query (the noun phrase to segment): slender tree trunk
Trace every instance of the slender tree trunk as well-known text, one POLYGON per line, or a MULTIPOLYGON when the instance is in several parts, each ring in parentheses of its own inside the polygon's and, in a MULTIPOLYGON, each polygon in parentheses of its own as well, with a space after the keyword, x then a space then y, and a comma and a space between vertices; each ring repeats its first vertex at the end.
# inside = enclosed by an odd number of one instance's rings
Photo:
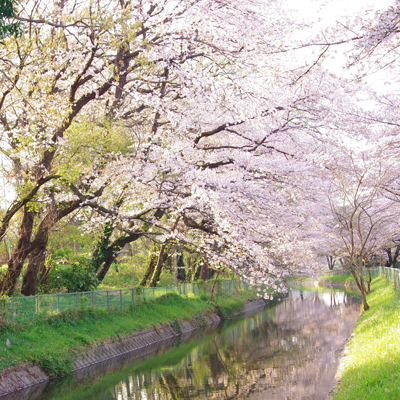
POLYGON ((364 311, 366 311, 370 308, 367 302, 366 295, 366 289, 364 284, 363 271, 358 275, 356 272, 356 270, 352 265, 351 270, 352 274, 355 280, 357 286, 361 294, 362 298, 362 302, 364 311))
POLYGON ((97 275, 97 279, 101 282, 102 282, 110 268, 117 256, 115 252, 114 252, 112 248, 109 248, 105 255, 103 264, 99 271, 97 275))
POLYGON ((19 277, 23 268, 24 262, 30 250, 31 238, 35 213, 34 211, 28 211, 27 205, 24 208, 22 221, 20 227, 19 239, 11 257, 8 262, 8 269, 6 275, 0 284, 0 293, 11 296, 15 289, 19 277))
POLYGON ((335 260, 334 256, 326 256, 327 262, 328 262, 328 266, 329 270, 333 270, 336 262, 336 258, 335 260))
POLYGON ((163 243, 161 247, 158 257, 156 266, 149 286, 152 287, 156 287, 158 283, 161 273, 163 265, 168 255, 165 251, 166 247, 166 243, 163 243))
POLYGON ((393 257, 393 261, 391 265, 392 265, 393 268, 397 268, 397 259, 399 255, 400 250, 400 246, 397 246, 393 257))
POLYGON ((371 289, 370 290, 372 279, 370 268, 367 268, 368 273, 367 288, 367 293, 369 293, 371 289))
POLYGON ((216 288, 217 284, 217 279, 220 273, 220 271, 218 271, 214 280, 213 285, 211 291, 210 297, 208 301, 209 302, 213 300, 214 292, 216 288))
POLYGON ((144 275, 140 283, 140 286, 146 286, 148 281, 151 277, 153 275, 156 263, 157 258, 155 254, 153 253, 152 253, 149 258, 148 266, 144 275))
POLYGON ((366 311, 370 308, 367 302, 366 296, 366 292, 364 284, 364 280, 363 277, 360 277, 361 288, 361 292, 363 307, 364 311, 366 311))
POLYGON ((194 282, 195 278, 196 270, 196 263, 193 261, 191 264, 190 269, 191 267, 191 282, 194 282))
POLYGON ((385 249, 388 256, 388 260, 389 266, 392 266, 393 264, 392 252, 391 248, 386 248, 388 249, 385 249))

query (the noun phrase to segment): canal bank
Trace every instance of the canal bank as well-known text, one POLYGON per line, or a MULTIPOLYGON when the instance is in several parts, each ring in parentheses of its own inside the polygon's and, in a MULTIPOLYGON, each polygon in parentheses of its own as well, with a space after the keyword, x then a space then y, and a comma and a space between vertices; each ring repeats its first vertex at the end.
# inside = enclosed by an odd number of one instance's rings
POLYGON ((3 343, 7 343, 2 350, 16 366, 4 369, 0 375, 0 396, 49 380, 56 376, 64 375, 76 370, 82 369, 120 355, 170 339, 175 338, 183 333, 214 323, 250 308, 265 306, 264 300, 248 301, 249 293, 240 292, 230 296, 220 297, 217 305, 210 304, 203 299, 184 298, 177 295, 168 295, 156 301, 144 305, 133 313, 105 314, 93 313, 89 310, 77 315, 58 316, 29 327, 14 326, 2 333, 3 343), (92 334, 103 328, 103 339, 90 342, 88 332, 93 330, 92 334), (110 324, 122 325, 117 335, 107 336, 107 329, 110 324), (51 344, 58 335, 65 338, 65 346, 58 340, 57 346, 52 348, 51 344), (38 355, 38 350, 33 357, 30 352, 37 346, 45 347, 44 353, 38 355), (49 335, 41 337, 45 343, 35 343, 35 339, 45 332, 49 335), (20 362, 21 354, 32 361, 20 362), (30 344, 25 341, 26 337, 30 337, 30 344), (158 320, 163 321, 157 324, 151 323, 158 320), (132 329, 132 327, 142 327, 142 329, 132 329), (73 341, 68 335, 75 336, 73 341), (12 356, 13 351, 16 356, 12 356))
POLYGON ((273 400, 311 398, 315 400, 325 399, 331 386, 336 370, 339 355, 356 322, 360 307, 358 297, 344 292, 328 290, 293 290, 289 296, 273 307, 266 307, 252 313, 226 320, 141 349, 80 370, 62 379, 52 380, 5 397, 6 400, 132 400, 161 398, 166 400, 181 399, 203 400, 207 398, 224 398, 256 400, 266 399, 273 400))
POLYGON ((360 399, 367 400, 396 400, 400 398, 400 347, 399 342, 400 328, 400 304, 399 295, 390 283, 382 277, 372 279, 371 290, 367 297, 370 309, 362 313, 358 321, 351 338, 347 344, 335 378, 335 383, 328 400, 336 400, 360 399))

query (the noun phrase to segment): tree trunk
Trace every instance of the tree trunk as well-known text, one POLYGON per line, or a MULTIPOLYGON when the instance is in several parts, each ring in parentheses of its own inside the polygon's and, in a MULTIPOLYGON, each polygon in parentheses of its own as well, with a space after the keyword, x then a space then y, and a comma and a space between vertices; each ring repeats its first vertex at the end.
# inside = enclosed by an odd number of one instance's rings
POLYGON ((35 295, 40 281, 38 278, 38 274, 41 270, 43 275, 46 270, 45 264, 46 256, 46 250, 51 232, 57 222, 74 211, 79 207, 80 201, 76 200, 67 203, 53 204, 48 210, 46 214, 38 226, 36 234, 30 245, 30 253, 26 254, 26 258, 29 254, 29 260, 23 279, 21 292, 25 295, 35 295))
POLYGON ((144 233, 133 234, 129 236, 125 236, 115 239, 113 243, 108 247, 104 253, 103 263, 97 272, 97 279, 101 282, 104 278, 113 262, 117 257, 119 253, 125 245, 132 242, 137 240, 142 237, 144 233))
POLYGON ((392 266, 393 264, 392 252, 391 248, 386 248, 388 249, 385 249, 387 253, 388 256, 388 260, 389 266, 392 266))
POLYGON ((12 296, 23 267, 25 260, 29 253, 30 249, 32 231, 35 212, 28 210, 27 206, 24 206, 23 217, 20 228, 19 239, 11 257, 8 262, 8 267, 6 275, 0 284, 0 292, 4 295, 12 296))
POLYGON ((210 279, 210 270, 208 266, 207 262, 203 262, 201 266, 200 275, 199 279, 200 279, 205 281, 210 279))
POLYGON ((214 280, 213 285, 211 291, 210 297, 208 301, 209 302, 211 302, 213 299, 215 289, 217 285, 217 279, 220 273, 220 271, 218 271, 214 280))
MULTIPOLYGON (((144 232, 134 234, 127 236, 122 236, 114 240, 114 242, 106 249, 103 264, 97 271, 97 279, 101 282, 104 278, 108 271, 112 263, 117 257, 120 251, 126 244, 131 243, 137 240, 147 233, 148 228, 142 231, 144 232)), ((161 219, 165 212, 164 210, 158 209, 154 214, 154 218, 161 219)))
POLYGON ((117 256, 116 250, 114 250, 111 246, 107 251, 105 255, 103 264, 98 273, 97 274, 97 278, 101 283, 109 270, 110 267, 117 256))
POLYGON ((400 246, 397 246, 393 257, 392 264, 391 264, 393 268, 397 268, 397 259, 399 255, 400 250, 400 246))
POLYGON ((351 271, 354 278, 357 286, 361 294, 362 298, 362 302, 364 311, 366 311, 370 308, 367 302, 366 297, 366 291, 364 283, 363 272, 362 270, 361 273, 358 277, 358 275, 354 267, 351 267, 351 271))
POLYGON ((25 272, 23 279, 22 287, 21 291, 23 295, 28 296, 36 294, 39 283, 38 275, 39 271, 46 270, 44 265, 46 258, 46 250, 47 240, 46 245, 37 247, 30 253, 28 265, 25 272))
POLYGON ((367 286, 367 290, 366 288, 367 293, 369 293, 371 289, 370 290, 372 279, 370 268, 367 268, 368 272, 368 277, 367 286))
POLYGON ((195 278, 196 270, 196 263, 193 261, 191 264, 190 269, 191 267, 191 280, 189 281, 194 282, 195 278))
POLYGON ((328 266, 329 270, 333 270, 336 262, 336 258, 335 260, 334 256, 326 256, 328 264, 328 266))
POLYGON ((156 263, 157 258, 155 254, 153 253, 152 253, 149 258, 148 266, 146 271, 139 285, 143 287, 146 286, 148 281, 151 277, 153 275, 156 263))
POLYGON ((152 287, 156 287, 158 283, 161 273, 163 265, 168 255, 165 251, 166 247, 166 246, 165 242, 161 247, 157 261, 157 264, 155 269, 149 286, 152 287))
POLYGON ((369 306, 366 299, 366 292, 364 284, 363 278, 361 278, 361 292, 363 307, 364 311, 370 310, 368 309, 370 308, 369 306))

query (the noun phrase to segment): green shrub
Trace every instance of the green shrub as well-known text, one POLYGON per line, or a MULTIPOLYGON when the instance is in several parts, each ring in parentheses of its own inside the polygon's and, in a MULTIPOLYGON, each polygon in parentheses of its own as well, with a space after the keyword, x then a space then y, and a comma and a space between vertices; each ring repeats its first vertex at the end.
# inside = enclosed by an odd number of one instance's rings
POLYGON ((178 333, 182 333, 182 329, 180 325, 178 320, 176 319, 174 320, 170 323, 170 325, 174 331, 178 333))
POLYGON ((62 265, 56 264, 50 273, 47 284, 47 289, 49 292, 56 291, 61 291, 64 287, 69 293, 95 290, 94 289, 98 286, 99 282, 97 278, 90 259, 83 256, 78 257, 68 265, 62 265))
POLYGON ((49 376, 54 377, 58 377, 63 376, 69 374, 72 370, 73 363, 72 360, 72 356, 66 358, 64 357, 60 358, 56 355, 52 355, 47 353, 35 360, 39 365, 49 376))

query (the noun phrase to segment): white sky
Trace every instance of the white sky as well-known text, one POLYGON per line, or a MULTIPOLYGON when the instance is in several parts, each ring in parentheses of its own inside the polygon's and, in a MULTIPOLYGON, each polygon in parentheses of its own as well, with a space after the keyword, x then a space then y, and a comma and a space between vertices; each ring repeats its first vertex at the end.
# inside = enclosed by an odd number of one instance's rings
MULTIPOLYGON (((353 20, 357 15, 365 19, 374 19, 376 13, 384 11, 391 5, 395 5, 395 0, 283 0, 287 5, 285 8, 295 17, 306 24, 310 24, 310 30, 305 29, 303 33, 305 37, 316 34, 324 30, 328 27, 334 27, 339 23, 345 25, 347 21, 353 20)), ((353 44, 341 45, 333 49, 330 53, 329 59, 323 63, 324 67, 329 69, 333 74, 349 76, 344 66, 348 60, 348 52, 353 48, 353 44)), ((383 92, 387 90, 386 82, 388 77, 386 70, 380 70, 364 79, 376 91, 383 92)), ((315 59, 310 52, 305 55, 306 59, 311 56, 314 62, 315 59)), ((296 32, 296 37, 303 34, 300 32, 296 32)), ((391 82, 391 89, 393 89, 393 82, 391 82)))
POLYGON ((286 0, 289 9, 295 10, 299 17, 313 20, 320 18, 320 27, 333 24, 337 21, 343 21, 350 17, 357 15, 364 15, 368 13, 384 10, 395 3, 395 0, 286 0))

